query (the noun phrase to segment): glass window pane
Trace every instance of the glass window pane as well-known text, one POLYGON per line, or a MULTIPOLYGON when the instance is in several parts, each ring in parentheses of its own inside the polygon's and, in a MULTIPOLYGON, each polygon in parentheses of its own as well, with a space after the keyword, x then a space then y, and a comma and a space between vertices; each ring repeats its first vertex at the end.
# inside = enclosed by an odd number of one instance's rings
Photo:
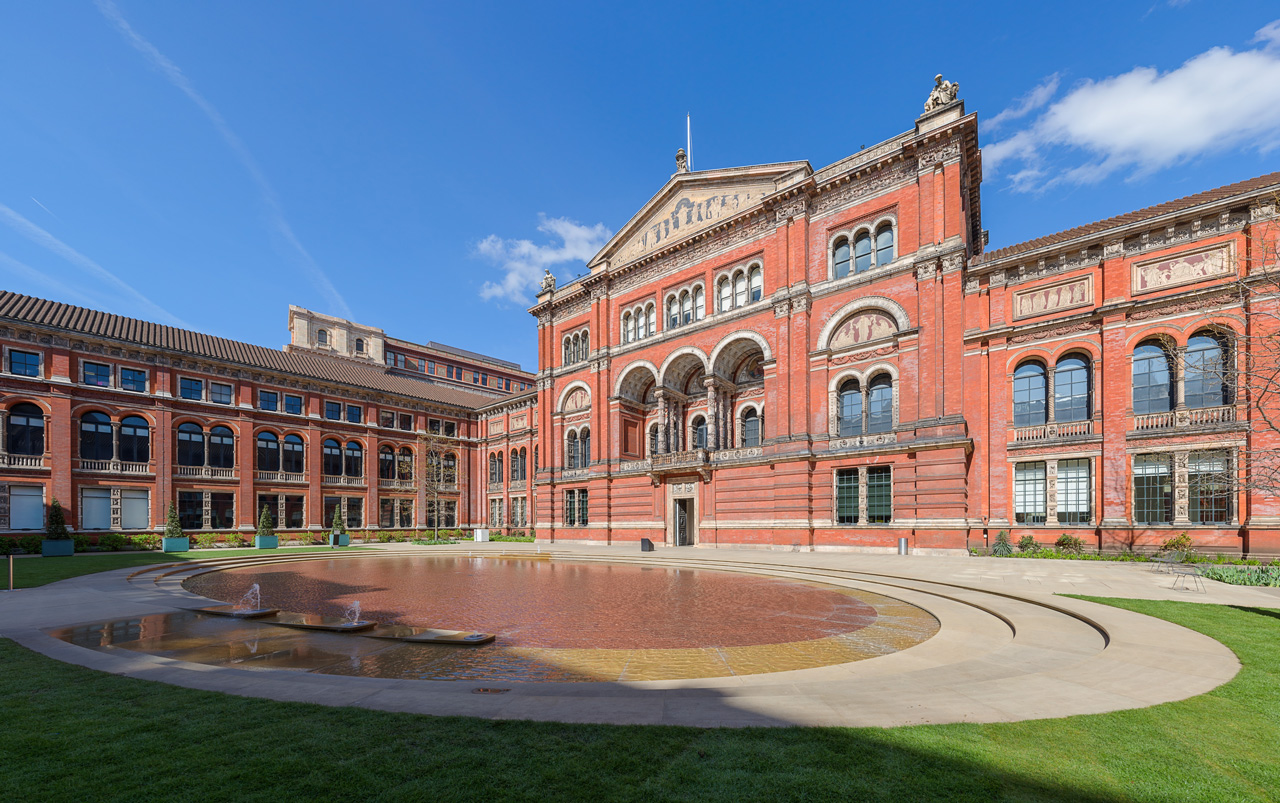
POLYGON ((761 300, 763 291, 762 269, 758 268, 754 268, 750 271, 749 282, 749 302, 755 302, 761 300))
POLYGON ((1015 521, 1024 524, 1044 524, 1046 520, 1046 465, 1043 461, 1032 463, 1020 463, 1015 465, 1015 521))
POLYGON ((836 473, 836 492, 837 524, 858 524, 858 482, 856 469, 838 469, 836 473))
POLYGON ((215 529, 225 529, 235 527, 234 514, 235 493, 225 493, 213 492, 209 494, 210 500, 210 526, 215 529))
POLYGON ((87 530, 108 530, 110 526, 111 491, 107 488, 83 488, 81 494, 80 528, 87 530))
POLYGON ((834 278, 841 278, 849 275, 850 270, 851 250, 847 239, 842 239, 838 241, 834 250, 833 257, 834 278))
POLYGON ((1167 455, 1148 454, 1135 456, 1133 472, 1134 495, 1133 504, 1133 518, 1136 523, 1160 523, 1172 521, 1172 479, 1170 459, 1167 455))
POLYGON ((745 273, 739 272, 734 276, 734 303, 735 307, 745 305, 747 297, 747 281, 745 273))
POLYGON ((1088 524, 1091 520, 1091 511, 1092 489, 1089 459, 1058 460, 1058 494, 1057 517, 1060 524, 1088 524))
POLYGON ((121 493, 122 528, 128 530, 145 529, 150 526, 150 508, 149 491, 145 489, 124 489, 121 493))
POLYGON ((191 400, 203 400, 203 381, 189 378, 180 378, 180 394, 181 398, 191 400))
POLYGON ((893 391, 891 377, 882 374, 871 380, 868 402, 868 420, 867 433, 891 432, 893 428, 893 391))
POLYGON ((1134 352, 1132 392, 1134 413, 1139 415, 1152 413, 1169 412, 1172 408, 1172 385, 1170 368, 1167 354, 1159 345, 1147 343, 1139 346, 1134 352))
POLYGON ((36 377, 40 375, 39 366, 40 362, 39 355, 35 353, 13 350, 10 353, 10 372, 16 375, 32 377, 36 377))
POLYGON ((203 492, 189 492, 183 491, 178 493, 178 510, 180 525, 184 530, 196 530, 203 529, 203 518, 204 496, 203 492))
POLYGON ((1196 335, 1190 339, 1186 353, 1185 401, 1188 408, 1200 408, 1227 405, 1224 349, 1217 339, 1206 335, 1196 335))
POLYGON ((862 233, 855 239, 854 248, 854 269, 855 273, 860 273, 868 270, 871 265, 871 259, 872 245, 870 236, 866 233, 862 233))
POLYGON ((111 372, 109 365, 85 362, 84 367, 84 383, 88 385, 93 385, 103 387, 109 387, 111 372))
POLYGON ((302 413, 302 400, 301 396, 285 395, 285 412, 291 414, 297 415, 302 413))
POLYGON ((1045 424, 1047 419, 1046 398, 1047 383, 1044 367, 1038 363, 1026 363, 1015 370, 1013 385, 1014 423, 1015 427, 1037 426, 1045 424))
POLYGON ((862 434, 862 395, 857 380, 849 380, 842 384, 838 396, 838 437, 848 437, 862 434))
POLYGON ((1055 373, 1055 400, 1054 413, 1055 421, 1062 422, 1084 421, 1090 417, 1089 388, 1089 374, 1088 365, 1083 359, 1076 357, 1068 357, 1059 361, 1055 373))
POLYGON ((889 226, 885 226, 878 231, 876 237, 876 265, 883 265, 892 261, 894 257, 894 240, 893 229, 889 226))
POLYGON ((212 383, 210 387, 210 400, 219 404, 232 404, 232 386, 227 384, 217 383, 212 383))
POLYGON ((867 469, 867 501, 868 523, 889 523, 892 518, 892 486, 891 469, 885 466, 867 469))
POLYGON ((146 392, 146 371, 128 368, 121 368, 121 388, 133 392, 146 392))
POLYGON ((1188 477, 1189 493, 1189 517, 1192 522, 1226 524, 1232 521, 1233 491, 1229 469, 1229 453, 1222 451, 1191 452, 1188 477))

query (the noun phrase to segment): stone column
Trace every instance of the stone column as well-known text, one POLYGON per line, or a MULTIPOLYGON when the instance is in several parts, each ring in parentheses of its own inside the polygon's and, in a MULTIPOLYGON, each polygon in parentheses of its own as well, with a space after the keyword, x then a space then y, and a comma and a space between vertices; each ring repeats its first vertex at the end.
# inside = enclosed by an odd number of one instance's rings
POLYGON ((1189 515, 1189 451, 1175 451, 1173 458, 1173 523, 1177 525, 1185 525, 1190 524, 1189 515))
POLYGON ((7 455, 7 411, 0 410, 0 455, 7 455))
POLYGON ((1059 525, 1057 514, 1057 459, 1048 459, 1046 463, 1046 526, 1054 527, 1059 525))
POLYGON ((865 525, 868 521, 868 507, 867 490, 868 486, 867 477, 867 467, 858 468, 858 523, 865 525))
POLYGON ((202 491, 202 529, 207 530, 212 529, 211 504, 211 500, 210 491, 202 491))
POLYGON ((208 475, 210 442, 211 434, 207 431, 203 433, 203 464, 206 476, 208 475))
POLYGON ((655 392, 657 405, 658 419, 658 454, 666 454, 669 450, 669 413, 668 402, 662 389, 660 388, 655 392))
POLYGON ((1181 411, 1186 410, 1185 393, 1185 359, 1186 351, 1184 347, 1176 347, 1171 355, 1173 363, 1172 369, 1175 373, 1175 390, 1176 394, 1174 409, 1181 411))
POLYGON ((718 394, 715 384, 714 378, 709 377, 706 382, 706 393, 708 410, 707 415, 707 430, 706 445, 709 450, 716 450, 720 448, 719 441, 718 408, 717 400, 718 394))
POLYGON ((120 458, 119 442, 121 426, 120 422, 112 422, 112 434, 113 438, 112 459, 119 462, 120 458))
POLYGON ((1046 368, 1046 424, 1054 424, 1056 421, 1055 398, 1055 375, 1052 368, 1046 368))
MULTIPOLYGON (((276 513, 277 529, 283 529, 287 528, 288 524, 286 517, 286 494, 277 494, 276 503, 277 508, 276 513)), ((256 498, 255 505, 256 507, 256 498)))

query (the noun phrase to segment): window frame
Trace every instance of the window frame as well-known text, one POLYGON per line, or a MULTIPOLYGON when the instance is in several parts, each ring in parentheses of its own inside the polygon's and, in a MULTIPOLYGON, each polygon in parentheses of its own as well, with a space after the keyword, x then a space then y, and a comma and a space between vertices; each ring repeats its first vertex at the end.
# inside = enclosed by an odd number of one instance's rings
POLYGON ((205 401, 205 390, 208 384, 205 380, 192 377, 180 376, 178 381, 179 399, 189 401, 205 401), (187 396, 189 387, 193 385, 198 386, 199 390, 199 396, 187 396))
POLYGON ((43 352, 5 346, 5 369, 8 374, 19 377, 34 379, 40 379, 44 377, 45 361, 43 352), (35 358, 34 374, 14 370, 14 358, 19 355, 26 357, 30 356, 35 358))
POLYGON ((114 385, 114 370, 112 365, 107 363, 102 363, 86 360, 81 360, 81 383, 88 386, 104 388, 112 388, 114 385), (105 382, 102 383, 89 381, 89 372, 91 367, 100 368, 105 369, 105 382))

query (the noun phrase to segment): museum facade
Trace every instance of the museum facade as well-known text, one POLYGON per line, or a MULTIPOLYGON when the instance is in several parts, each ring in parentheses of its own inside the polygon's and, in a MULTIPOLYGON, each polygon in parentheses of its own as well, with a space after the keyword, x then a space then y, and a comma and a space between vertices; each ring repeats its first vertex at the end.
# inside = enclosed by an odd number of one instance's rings
POLYGON ((585 275, 561 287, 548 275, 531 311, 537 322, 538 373, 461 349, 389 339, 381 330, 291 307, 289 346, 277 351, 12 294, 0 295, 2 453, 0 457, 0 532, 38 530, 50 499, 62 500, 77 531, 159 530, 170 501, 191 530, 252 529, 264 504, 283 528, 323 529, 338 509, 352 528, 418 529, 436 525, 533 531, 543 541, 812 549, 949 550, 988 546, 1000 531, 1050 544, 1065 532, 1098 549, 1149 548, 1185 530, 1203 550, 1280 555, 1280 513, 1275 495, 1252 482, 1252 459, 1275 446, 1267 404, 1242 378, 1275 295, 1253 292, 1273 261, 1278 173, 988 252, 980 207, 981 160, 976 119, 941 81, 913 129, 816 171, 805 161, 693 172, 679 153, 676 172, 588 264, 585 275))

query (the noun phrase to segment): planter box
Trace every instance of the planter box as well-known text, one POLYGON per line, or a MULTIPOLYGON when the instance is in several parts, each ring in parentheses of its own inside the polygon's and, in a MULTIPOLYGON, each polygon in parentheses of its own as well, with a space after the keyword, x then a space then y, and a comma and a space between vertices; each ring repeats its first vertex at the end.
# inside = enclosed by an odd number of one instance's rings
POLYGON ((71 539, 42 539, 42 556, 48 557, 67 556, 72 556, 74 553, 74 541, 71 539))
POLYGON ((254 536, 254 546, 258 549, 274 549, 278 548, 279 536, 254 536))
POLYGON ((330 546, 349 546, 350 542, 350 537, 346 532, 336 536, 330 532, 329 541, 330 546))
POLYGON ((174 552, 187 552, 190 548, 190 539, 187 537, 162 537, 162 551, 167 553, 174 552))

